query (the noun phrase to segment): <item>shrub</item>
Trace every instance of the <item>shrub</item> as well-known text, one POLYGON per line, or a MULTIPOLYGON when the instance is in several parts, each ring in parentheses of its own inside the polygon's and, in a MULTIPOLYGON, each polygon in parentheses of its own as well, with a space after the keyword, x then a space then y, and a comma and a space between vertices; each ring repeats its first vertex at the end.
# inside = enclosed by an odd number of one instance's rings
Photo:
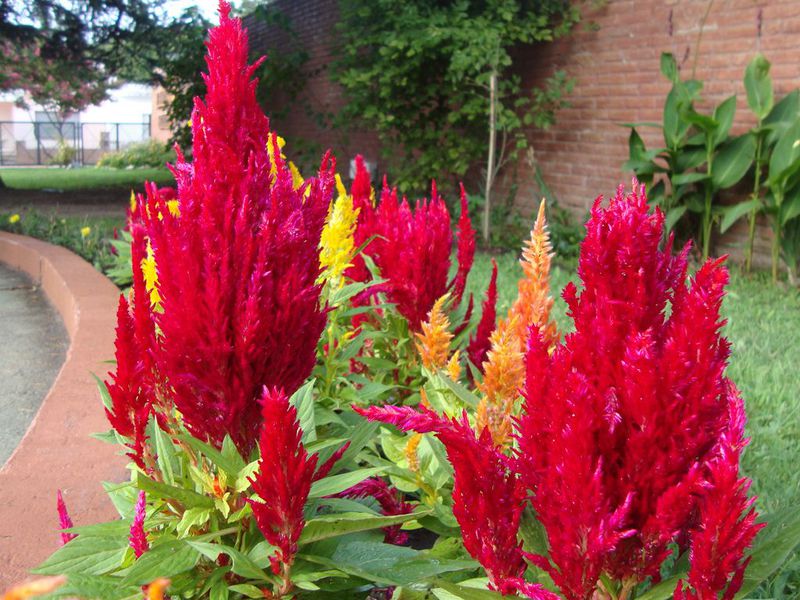
POLYGON ((117 152, 104 154, 97 162, 97 167, 125 168, 132 167, 162 167, 166 164, 176 159, 174 151, 161 142, 154 139, 132 144, 117 152))

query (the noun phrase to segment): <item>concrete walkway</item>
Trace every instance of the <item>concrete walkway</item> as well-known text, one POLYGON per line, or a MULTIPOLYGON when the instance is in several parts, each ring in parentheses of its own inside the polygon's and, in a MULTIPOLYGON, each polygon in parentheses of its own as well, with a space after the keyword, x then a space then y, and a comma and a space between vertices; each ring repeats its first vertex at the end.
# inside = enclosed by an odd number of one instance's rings
POLYGON ((63 364, 69 343, 67 333, 59 316, 47 300, 42 292, 26 275, 0 264, 0 467, 4 464, 21 440, 63 364))

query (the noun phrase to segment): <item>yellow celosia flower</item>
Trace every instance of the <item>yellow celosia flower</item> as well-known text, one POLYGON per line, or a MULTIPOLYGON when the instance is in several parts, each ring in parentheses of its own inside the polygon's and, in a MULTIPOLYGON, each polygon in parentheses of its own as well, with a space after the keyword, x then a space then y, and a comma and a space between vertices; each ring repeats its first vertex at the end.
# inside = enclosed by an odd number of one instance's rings
POLYGON ((460 379, 461 371, 461 366, 459 361, 460 355, 460 351, 456 350, 450 359, 447 365, 447 371, 448 375, 453 381, 457 381, 460 379))
POLYGON ((417 451, 419 445, 422 439, 422 434, 418 433, 415 433, 410 436, 405 448, 405 456, 408 462, 409 469, 414 473, 418 473, 420 469, 419 459, 417 451))
POLYGON ((63 585, 67 580, 66 576, 53 576, 40 578, 15 586, 4 593, 3 600, 22 600, 51 593, 63 585))
POLYGON ((320 240, 320 265, 323 272, 319 281, 327 281, 334 288, 342 287, 344 271, 350 266, 354 251, 354 236, 359 210, 354 209, 352 197, 346 194, 337 173, 337 188, 340 192, 336 200, 331 203, 320 240))
MULTIPOLYGON (((166 202, 168 210, 172 216, 177 217, 181 216, 180 215, 179 200, 175 199, 176 200, 170 200, 166 202)), ((163 218, 160 214, 159 217, 163 218)))
POLYGON ((416 344, 424 366, 429 369, 442 369, 446 367, 450 353, 450 345, 453 335, 448 330, 450 326, 449 320, 443 309, 444 305, 450 294, 445 294, 435 302, 428 315, 428 321, 421 324, 422 331, 416 334, 417 339, 416 344))
POLYGON ((81 237, 85 239, 85 238, 89 236, 91 232, 91 227, 87 226, 86 226, 80 229, 80 231, 81 237))
MULTIPOLYGON (((296 190, 300 188, 304 183, 304 179, 301 174, 299 170, 293 162, 289 160, 288 164, 290 171, 292 175, 293 183, 293 188, 296 190)), ((306 195, 310 192, 310 188, 306 191, 306 195)))
POLYGON ((130 211, 133 215, 136 212, 137 208, 137 203, 136 196, 133 190, 131 190, 130 199, 129 204, 130 202, 130 211))
POLYGON ((8 219, 9 224, 14 224, 20 221, 20 215, 18 214, 12 214, 8 219))
POLYGON ((160 302, 161 298, 157 288, 158 284, 158 279, 156 263, 154 253, 152 246, 148 240, 146 251, 147 251, 147 256, 141 260, 141 267, 146 289, 150 295, 151 306, 156 307, 160 302))
POLYGON ((538 326, 547 345, 551 347, 558 341, 559 335, 555 323, 551 318, 551 311, 554 301, 550 293, 549 276, 550 278, 551 260, 553 255, 545 215, 545 200, 542 199, 530 239, 526 242, 520 262, 525 276, 518 282, 518 296, 509 312, 509 317, 517 317, 515 332, 521 348, 526 348, 529 330, 532 325, 538 326))
POLYGON ((480 432, 488 426, 496 443, 504 444, 508 441, 511 428, 511 419, 525 374, 523 349, 517 336, 517 317, 513 316, 509 319, 500 321, 490 338, 491 346, 484 364, 484 380, 477 386, 484 396, 478 408, 478 428, 480 432))

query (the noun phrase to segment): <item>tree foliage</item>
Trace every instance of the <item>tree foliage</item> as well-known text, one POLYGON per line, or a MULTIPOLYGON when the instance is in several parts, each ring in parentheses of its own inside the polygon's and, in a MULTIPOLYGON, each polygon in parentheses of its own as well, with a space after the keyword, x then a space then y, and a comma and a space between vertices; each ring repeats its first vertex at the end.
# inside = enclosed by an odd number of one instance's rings
POLYGON ((387 151, 388 166, 401 182, 403 191, 421 191, 435 173, 461 178, 472 164, 483 156, 489 131, 489 82, 493 73, 497 78, 497 124, 499 157, 505 160, 527 145, 522 128, 529 125, 546 126, 551 121, 569 81, 562 72, 551 79, 545 89, 524 91, 520 78, 511 72, 513 46, 550 41, 568 32, 579 19, 578 9, 563 0, 440 0, 436 2, 413 0, 399 4, 390 0, 365 3, 354 0, 341 0, 340 45, 333 77, 344 87, 348 103, 339 117, 341 124, 359 123, 377 129, 387 151))

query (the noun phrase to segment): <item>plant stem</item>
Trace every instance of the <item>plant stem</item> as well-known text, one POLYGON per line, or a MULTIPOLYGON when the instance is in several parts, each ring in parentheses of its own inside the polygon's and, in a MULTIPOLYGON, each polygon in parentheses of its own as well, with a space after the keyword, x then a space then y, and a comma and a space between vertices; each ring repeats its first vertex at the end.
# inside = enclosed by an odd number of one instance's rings
POLYGON ((771 256, 772 262, 772 280, 774 284, 777 283, 777 277, 778 263, 780 251, 782 223, 781 222, 781 207, 783 199, 783 195, 782 191, 780 193, 776 193, 775 196, 776 212, 774 218, 772 248, 771 256))
MULTIPOLYGON (((748 231, 748 240, 746 248, 745 267, 745 272, 750 274, 751 270, 754 245, 756 220, 758 208, 754 208, 749 214, 748 231)), ((754 178, 753 199, 760 199, 761 159, 762 145, 763 141, 760 132, 757 136, 757 143, 755 157, 755 171, 754 178)))
POLYGON ((497 81, 497 72, 493 70, 490 76, 489 119, 489 142, 485 188, 485 198, 482 229, 484 241, 489 244, 490 228, 491 196, 491 189, 493 184, 495 167, 496 135, 496 103, 497 81))
POLYGON ((702 258, 704 262, 709 256, 710 245, 711 229, 712 220, 711 217, 711 205, 712 197, 710 183, 706 185, 705 201, 702 226, 702 243, 703 251, 702 258))

